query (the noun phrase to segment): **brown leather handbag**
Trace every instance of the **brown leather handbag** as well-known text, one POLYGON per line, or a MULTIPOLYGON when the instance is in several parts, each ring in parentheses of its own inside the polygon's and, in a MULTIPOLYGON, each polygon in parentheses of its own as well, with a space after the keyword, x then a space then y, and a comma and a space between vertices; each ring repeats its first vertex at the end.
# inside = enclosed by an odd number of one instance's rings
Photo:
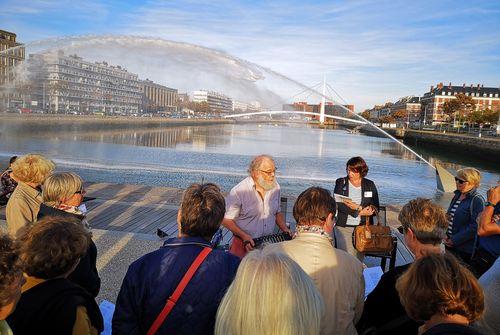
POLYGON ((393 238, 390 227, 381 225, 378 212, 375 207, 371 207, 375 209, 375 213, 377 217, 377 224, 369 225, 370 219, 369 215, 365 217, 365 225, 360 225, 355 228, 353 236, 353 244, 357 251, 361 253, 388 253, 392 251, 393 247, 393 238))

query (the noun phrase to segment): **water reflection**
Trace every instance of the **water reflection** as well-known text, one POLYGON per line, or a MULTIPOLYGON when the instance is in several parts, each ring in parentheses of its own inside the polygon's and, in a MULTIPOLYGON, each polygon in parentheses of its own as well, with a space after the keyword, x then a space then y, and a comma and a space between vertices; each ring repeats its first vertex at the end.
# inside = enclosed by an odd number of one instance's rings
POLYGON ((78 141, 87 141, 91 142, 96 141, 107 143, 131 145, 136 146, 142 146, 158 148, 175 148, 181 144, 188 144, 196 150, 203 151, 210 147, 226 145, 229 143, 231 137, 229 132, 222 132, 210 127, 178 127, 174 128, 164 128, 160 130, 151 130, 129 131, 90 133, 78 134, 73 136, 73 140, 78 141))

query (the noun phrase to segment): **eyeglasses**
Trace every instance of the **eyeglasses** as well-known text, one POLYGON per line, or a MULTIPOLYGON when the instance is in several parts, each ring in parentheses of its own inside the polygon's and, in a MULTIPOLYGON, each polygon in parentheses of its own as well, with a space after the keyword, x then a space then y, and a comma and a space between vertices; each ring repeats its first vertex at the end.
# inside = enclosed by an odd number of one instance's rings
POLYGON ((268 171, 262 170, 258 170, 261 172, 267 175, 268 176, 274 176, 276 173, 277 169, 273 169, 275 170, 268 171))
POLYGON ((82 195, 86 194, 86 192, 83 188, 75 192, 75 194, 82 194, 82 195))
POLYGON ((461 179, 457 177, 454 178, 457 183, 462 184, 466 183, 467 181, 461 179))

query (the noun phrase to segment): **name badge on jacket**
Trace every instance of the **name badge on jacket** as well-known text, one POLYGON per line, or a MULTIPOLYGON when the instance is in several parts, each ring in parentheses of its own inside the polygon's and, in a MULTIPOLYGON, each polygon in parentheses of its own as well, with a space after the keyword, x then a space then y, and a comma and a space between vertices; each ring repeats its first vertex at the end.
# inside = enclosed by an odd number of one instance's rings
POLYGON ((367 198, 371 198, 372 196, 372 191, 365 191, 364 193, 364 197, 367 198))

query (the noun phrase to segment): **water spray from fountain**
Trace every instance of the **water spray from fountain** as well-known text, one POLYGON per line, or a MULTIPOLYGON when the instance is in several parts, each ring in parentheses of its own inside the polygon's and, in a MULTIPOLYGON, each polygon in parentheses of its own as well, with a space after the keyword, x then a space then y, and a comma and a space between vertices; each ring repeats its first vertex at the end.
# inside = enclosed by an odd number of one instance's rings
MULTIPOLYGON (((32 42, 23 46, 27 50, 26 54, 40 54, 62 50, 68 54, 75 54, 91 61, 100 61, 105 60, 111 64, 121 65, 129 71, 136 73, 143 79, 148 78, 166 86, 177 87, 181 90, 190 91, 202 88, 208 88, 224 92, 236 99, 261 101, 265 107, 282 104, 286 101, 283 97, 287 96, 299 89, 303 92, 310 92, 333 103, 351 114, 356 118, 371 126, 409 151, 419 159, 435 169, 432 164, 406 145, 361 116, 352 112, 324 92, 320 92, 313 87, 309 87, 293 79, 262 66, 230 55, 225 52, 191 44, 171 41, 158 38, 108 35, 100 36, 85 36, 63 37, 32 42)), ((26 67, 20 67, 20 72, 27 71, 26 67)), ((26 77, 26 73, 19 73, 20 78, 26 77)), ((11 49, 0 53, 11 52, 11 49)))

